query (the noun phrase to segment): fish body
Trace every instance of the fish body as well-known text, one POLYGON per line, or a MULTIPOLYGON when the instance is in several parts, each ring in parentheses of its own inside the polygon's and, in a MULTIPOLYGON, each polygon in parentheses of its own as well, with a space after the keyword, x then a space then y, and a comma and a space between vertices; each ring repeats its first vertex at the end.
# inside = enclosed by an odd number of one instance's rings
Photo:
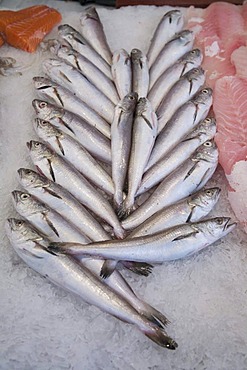
POLYGON ((150 101, 155 111, 157 110, 161 102, 165 97, 168 92, 175 83, 183 76, 192 69, 199 67, 202 61, 202 52, 198 49, 193 49, 184 55, 174 64, 162 73, 162 74, 158 79, 150 90, 148 94, 148 98, 150 101))
POLYGON ((42 66, 43 70, 50 79, 69 90, 91 108, 93 109, 108 122, 111 123, 113 119, 114 104, 99 90, 91 83, 88 80, 83 74, 83 73, 78 70, 64 61, 50 58, 42 62, 42 66))
POLYGON ((129 55, 126 50, 122 49, 121 49, 114 52, 113 55, 112 61, 112 65, 111 69, 114 82, 119 95, 120 99, 123 99, 126 95, 130 93, 132 89, 132 76, 131 59, 129 55))
POLYGON ((53 125, 64 132, 69 135, 80 143, 85 149, 89 151, 92 155, 100 160, 109 164, 111 163, 111 145, 110 140, 95 128, 89 124, 79 116, 62 108, 58 107, 47 102, 41 100, 35 99, 32 103, 36 114, 40 119, 48 121, 53 125))
POLYGON ((102 24, 97 11, 95 7, 87 7, 80 17, 80 30, 82 35, 96 52, 110 65, 112 61, 112 54, 109 46, 107 42, 106 36, 103 28, 103 24, 102 24))
POLYGON ((212 104, 212 90, 209 88, 204 88, 198 92, 195 97, 190 100, 180 107, 166 124, 164 128, 160 133, 157 138, 152 152, 148 163, 145 170, 147 170, 160 160, 162 158, 179 143, 180 140, 184 137, 202 120, 206 117, 209 111, 212 104))
POLYGON ((163 47, 155 61, 150 68, 150 90, 154 84, 164 71, 176 62, 180 58, 186 53, 192 49, 194 40, 193 33, 187 30, 184 30, 179 33, 175 34, 175 36, 168 42, 163 47))
POLYGON ((152 66, 160 52, 164 46, 174 35, 182 30, 184 23, 183 16, 180 10, 173 10, 164 14, 155 30, 154 34, 151 40, 147 56, 150 67, 152 66))
POLYGON ((49 79, 42 77, 35 77, 33 78, 35 89, 36 87, 37 92, 41 98, 45 98, 58 106, 78 115, 82 118, 92 126, 98 130, 108 138, 110 138, 110 126, 100 115, 81 100, 74 95, 67 89, 63 87, 49 79))
POLYGON ((112 180, 110 176, 102 167, 82 145, 74 139, 68 135, 57 128, 47 121, 42 120, 38 118, 34 120, 34 128, 39 137, 51 147, 56 153, 60 155, 65 159, 80 172, 89 180, 99 188, 104 191, 108 194, 112 196, 114 193, 114 186, 112 180))
POLYGON ((72 166, 67 163, 63 158, 51 150, 44 144, 34 141, 27 144, 31 158, 34 163, 41 172, 48 178, 61 185, 66 189, 85 206, 112 226, 117 237, 124 237, 124 232, 111 206, 101 193, 94 188, 82 174, 72 166))
POLYGON ((207 141, 202 145, 201 145, 193 155, 183 163, 174 171, 162 181, 148 199, 136 210, 122 222, 122 226, 127 230, 137 227, 143 222, 161 209, 170 205, 188 196, 192 193, 202 188, 213 174, 217 166, 218 160, 218 151, 214 141, 207 141))
POLYGON ((141 50, 137 49, 132 49, 131 53, 132 75, 132 91, 137 93, 139 97, 146 97, 148 92, 149 86, 149 69, 147 59, 145 55, 143 54, 141 50))

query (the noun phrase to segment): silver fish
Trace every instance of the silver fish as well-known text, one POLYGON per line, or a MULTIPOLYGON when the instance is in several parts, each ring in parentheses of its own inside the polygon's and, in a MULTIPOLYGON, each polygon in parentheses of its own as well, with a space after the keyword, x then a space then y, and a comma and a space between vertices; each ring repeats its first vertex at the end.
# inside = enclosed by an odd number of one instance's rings
POLYGON ((126 199, 124 201, 120 216, 130 213, 134 204, 136 193, 139 187, 144 170, 147 163, 153 147, 156 136, 158 123, 156 115, 152 108, 150 103, 147 98, 140 98, 137 104, 136 113, 133 126, 132 140, 130 157, 128 171, 128 191, 126 199))
POLYGON ((112 61, 112 54, 109 46, 107 42, 106 36, 104 32, 103 25, 100 20, 98 13, 95 7, 88 7, 80 16, 80 31, 82 35, 97 53, 110 65, 112 61))
POLYGON ((70 47, 66 46, 61 46, 57 51, 57 56, 61 59, 69 63, 79 70, 89 81, 109 99, 116 105, 119 101, 119 97, 113 82, 112 80, 105 76, 105 74, 99 69, 90 61, 85 57, 70 47))
POLYGON ((182 57, 184 54, 192 49, 194 40, 193 32, 185 30, 177 34, 167 43, 165 45, 160 52, 158 56, 153 64, 150 68, 150 90, 154 84, 164 71, 175 63, 176 63, 178 59, 182 57))
POLYGON ((111 143, 109 139, 95 128, 79 116, 75 114, 57 106, 41 100, 35 99, 32 103, 35 110, 36 115, 41 119, 46 120, 50 122, 56 127, 60 129, 64 132, 69 135, 80 143, 94 156, 100 160, 109 164, 111 163, 111 143))
POLYGON ((213 188, 202 190, 194 194, 189 197, 182 200, 163 209, 155 214, 138 227, 133 230, 128 236, 129 239, 134 238, 139 236, 143 236, 152 234, 157 233, 177 225, 182 224, 189 222, 196 222, 207 216, 209 212, 213 209, 219 198, 220 194, 220 188, 215 187, 217 188, 213 188))
POLYGON ((165 127, 161 132, 157 138, 152 152, 148 163, 145 169, 146 171, 156 163, 178 144, 179 141, 184 137, 202 120, 206 117, 209 111, 212 104, 212 90, 209 88, 204 88, 197 93, 195 97, 180 107, 167 123, 165 127))
POLYGON ((130 93, 125 96, 119 103, 115 109, 115 113, 113 122, 111 126, 111 134, 112 164, 112 178, 114 185, 114 201, 116 209, 118 209, 122 203, 123 199, 123 193, 126 176, 128 168, 131 145, 131 139, 132 127, 134 111, 136 106, 137 100, 137 93, 130 93))
POLYGON ((67 89, 62 87, 51 80, 43 77, 34 77, 33 79, 35 87, 38 93, 41 98, 48 98, 48 100, 69 111, 80 116, 93 127, 94 127, 98 130, 108 138, 110 138, 110 126, 100 115, 74 95, 67 89))
POLYGON ((123 99, 126 95, 130 93, 132 88, 132 77, 131 60, 129 55, 126 50, 122 49, 121 49, 114 52, 112 62, 112 67, 111 67, 113 79, 116 86, 116 88, 120 97, 120 99, 123 99))
POLYGON ((127 230, 137 227, 148 218, 163 208, 168 206, 188 196, 194 192, 202 188, 213 174, 217 166, 218 160, 218 151, 214 141, 207 141, 202 145, 201 145, 193 155, 183 163, 174 171, 162 181, 148 199, 126 219, 122 222, 122 226, 127 230))
POLYGON ((149 69, 146 56, 143 54, 141 50, 134 48, 136 49, 132 49, 131 53, 132 71, 132 91, 137 93, 139 97, 146 97, 148 92, 149 86, 149 69))
POLYGON ((59 38, 62 42, 65 40, 69 46, 70 46, 89 60, 105 74, 108 78, 112 79, 111 69, 109 64, 93 49, 81 34, 72 27, 67 24, 58 26, 58 34, 59 38))
POLYGON ((160 182, 180 165, 193 154, 194 151, 202 144, 208 140, 212 139, 216 132, 216 122, 214 118, 207 118, 200 122, 190 134, 189 134, 180 142, 169 152, 147 171, 144 174, 139 188, 137 194, 137 196, 147 191, 160 182))
POLYGON ((164 46, 174 35, 182 30, 184 23, 183 16, 180 10, 172 10, 164 14, 155 30, 154 34, 151 40, 149 48, 147 55, 150 67, 152 66, 160 52, 164 46))
POLYGON ((189 100, 191 100, 205 82, 205 74, 203 68, 197 67, 199 68, 194 68, 188 72, 178 80, 170 90, 162 101, 157 111, 158 123, 158 134, 160 133, 174 113, 184 104, 189 100))
POLYGON ((12 192, 12 197, 13 203, 18 213, 25 218, 52 241, 68 241, 76 240, 82 243, 87 243, 91 240, 81 233, 80 234, 79 230, 67 221, 59 214, 53 209, 48 206, 33 196, 27 193, 16 190, 12 192))
POLYGON ((46 203, 49 207, 54 209, 69 222, 77 227, 85 235, 91 240, 94 241, 105 240, 110 239, 110 237, 101 225, 75 197, 60 185, 37 173, 29 169, 22 168, 18 170, 18 178, 19 182, 27 192, 34 196, 42 202, 46 203))
POLYGON ((81 297, 87 303, 92 304, 104 311, 124 321, 134 325, 148 337, 159 345, 169 349, 175 349, 177 346, 176 342, 169 337, 163 327, 156 322, 160 319, 155 320, 150 312, 150 319, 143 314, 139 314, 137 310, 121 296, 101 281, 85 266, 80 265, 71 257, 59 255, 49 251, 42 243, 44 243, 44 238, 31 228, 22 220, 8 219, 5 225, 5 230, 10 241, 16 252, 25 263, 34 270, 58 286, 81 297))
POLYGON ((85 178, 82 174, 77 171, 74 167, 70 165, 60 156, 55 153, 42 143, 36 141, 32 141, 27 144, 31 158, 34 163, 37 167, 45 176, 64 187, 66 189, 80 201, 85 206, 96 214, 112 226, 117 237, 124 237, 124 232, 110 204, 85 178))
POLYGON ((164 98, 173 85, 183 76, 193 68, 199 67, 202 61, 202 52, 198 49, 193 49, 184 55, 174 64, 166 70, 163 73, 158 79, 150 90, 148 94, 148 98, 150 101, 155 111, 157 110, 161 102, 164 98))
POLYGON ((158 233, 145 236, 141 236, 131 239, 126 239, 118 241, 114 240, 92 243, 85 245, 73 243, 54 243, 49 246, 49 250, 58 253, 62 253, 72 255, 94 256, 98 258, 105 258, 126 260, 131 258, 134 261, 139 261, 153 263, 161 263, 167 261, 171 261, 187 257, 197 252, 210 245, 230 232, 234 229, 236 223, 231 223, 231 219, 227 217, 219 217, 201 221, 194 223, 189 223, 178 225, 158 233))
POLYGON ((34 122, 34 128, 39 137, 51 147, 56 153, 60 155, 65 159, 80 172, 91 182, 111 196, 114 194, 114 186, 111 177, 102 167, 81 144, 71 137, 57 128, 47 121, 37 118, 34 122))
POLYGON ((114 111, 114 104, 99 90, 92 84, 88 80, 82 73, 71 65, 61 60, 54 59, 50 58, 51 59, 44 60, 42 64, 42 68, 48 77, 56 83, 69 90, 77 97, 80 99, 91 108, 93 109, 109 123, 111 123, 113 119, 114 111))

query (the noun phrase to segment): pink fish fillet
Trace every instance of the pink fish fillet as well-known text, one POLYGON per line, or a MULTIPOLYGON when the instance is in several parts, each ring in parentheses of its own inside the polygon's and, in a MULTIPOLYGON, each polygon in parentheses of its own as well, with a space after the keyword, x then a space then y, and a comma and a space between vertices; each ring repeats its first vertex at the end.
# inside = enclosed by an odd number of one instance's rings
POLYGON ((236 76, 228 76, 218 79, 215 85, 213 108, 217 122, 217 132, 215 140, 219 149, 219 161, 224 170, 230 186, 228 194, 229 200, 234 211, 237 217, 242 224, 246 232, 247 232, 247 155, 247 79, 242 79, 236 76))

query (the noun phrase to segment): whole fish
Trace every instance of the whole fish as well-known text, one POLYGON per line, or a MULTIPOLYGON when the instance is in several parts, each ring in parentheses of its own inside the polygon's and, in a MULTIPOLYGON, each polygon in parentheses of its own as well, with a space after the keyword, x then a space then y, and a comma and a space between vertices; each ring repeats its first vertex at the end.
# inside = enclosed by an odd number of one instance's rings
POLYGON ((202 52, 198 49, 193 49, 184 55, 174 64, 166 70, 161 75, 150 90, 148 94, 148 98, 150 101, 155 111, 157 110, 161 102, 164 98, 173 85, 183 76, 192 69, 199 67, 202 61, 202 52))
POLYGON ((66 46, 61 46, 57 51, 56 55, 61 59, 69 63, 79 70, 87 79, 109 99, 116 105, 119 101, 119 97, 115 87, 113 81, 107 77, 103 72, 90 61, 85 57, 70 47, 66 46))
POLYGON ((160 52, 155 61, 150 68, 150 90, 154 84, 164 71, 175 63, 180 58, 186 53, 192 49, 194 40, 193 32, 186 30, 182 31, 182 32, 175 34, 173 38, 168 42, 165 45, 160 52))
POLYGON ((207 118, 200 122, 191 133, 190 133, 181 141, 169 152, 167 154, 148 170, 144 174, 140 186, 137 192, 137 196, 147 191, 160 182, 180 165, 193 154, 194 151, 202 144, 208 140, 212 139, 216 132, 216 122, 214 118, 207 118))
POLYGON ((32 103, 35 110, 36 115, 41 119, 51 122, 54 126, 58 128, 75 139, 80 143, 94 156, 100 160, 109 164, 111 163, 111 143, 109 139, 95 128, 79 116, 62 108, 58 107, 47 102, 41 100, 35 99, 32 103))
POLYGON ((196 222, 208 215, 208 214, 213 208, 217 202, 219 198, 221 189, 216 187, 202 190, 182 200, 163 209, 152 216, 143 223, 138 227, 133 230, 128 236, 129 239, 134 238, 139 236, 143 236, 152 234, 157 233, 177 225, 182 224, 189 222, 196 222))
POLYGON ((124 236, 124 232, 117 217, 108 201, 92 186, 80 172, 70 165, 61 157, 47 147, 46 145, 36 141, 32 141, 27 144, 31 158, 34 163, 41 172, 48 178, 61 185, 77 198, 81 203, 100 217, 113 227, 115 235, 120 238, 124 236))
POLYGON ((127 95, 127 94, 131 92, 132 88, 132 76, 131 59, 129 55, 126 50, 122 49, 121 49, 114 52, 112 60, 112 67, 111 67, 113 79, 117 90, 121 100, 122 99, 127 95))
POLYGON ((65 159, 80 172, 91 182, 111 196, 113 196, 114 192, 114 186, 111 177, 102 167, 81 144, 70 136, 60 130, 47 121, 42 120, 38 118, 34 120, 34 128, 39 137, 51 147, 56 153, 60 155, 65 159))
POLYGON ((67 221, 59 214, 53 209, 41 202, 33 196, 27 193, 16 190, 12 192, 12 197, 13 203, 18 213, 25 218, 52 241, 68 241, 76 240, 81 243, 87 243, 91 240, 85 236, 79 232, 79 230, 67 221))
POLYGON ((151 40, 147 56, 150 68, 164 46, 174 35, 182 30, 184 23, 183 16, 180 10, 172 10, 164 14, 155 30, 154 34, 151 40))
POLYGON ((18 171, 18 180, 27 192, 34 196, 42 202, 46 203, 50 208, 54 209, 69 222, 77 227, 85 235, 91 240, 94 241, 105 240, 110 239, 110 237, 101 225, 75 197, 60 185, 37 173, 29 169, 20 168, 18 171))
POLYGON ((89 60, 105 74, 108 78, 112 79, 111 68, 107 62, 93 49, 81 34, 72 27, 67 24, 58 26, 58 32, 59 40, 64 41, 75 50, 81 54, 89 60))
POLYGON ((25 263, 34 270, 58 286, 79 296, 86 302, 94 305, 104 311, 124 321, 134 325, 148 337, 159 345, 169 349, 176 349, 177 343, 169 337, 164 329, 157 324, 147 318, 143 314, 139 314, 137 310, 130 305, 126 300, 97 278, 87 267, 80 265, 72 258, 68 256, 57 255, 47 249, 42 243, 43 239, 32 229, 22 226, 26 224, 22 220, 8 219, 5 227, 7 235, 16 252, 25 263))
POLYGON ((148 163, 145 169, 146 171, 155 164, 179 143, 180 140, 184 137, 202 120, 206 117, 209 111, 212 104, 212 90, 209 88, 204 88, 198 92, 195 97, 187 102, 179 108, 167 123, 157 138, 152 152, 148 163))
POLYGON ((42 64, 42 68, 45 73, 51 80, 72 92, 74 95, 80 99, 91 108, 93 109, 108 122, 111 123, 113 119, 114 109, 114 104, 99 90, 92 84, 88 80, 82 73, 71 65, 61 60, 54 59, 50 58, 51 59, 44 60, 42 64))
POLYGON ((132 91, 137 93, 139 97, 146 97, 148 92, 149 86, 149 69, 146 56, 143 54, 141 50, 134 48, 136 49, 132 49, 131 53, 132 73, 132 91))
POLYGON ((84 12, 80 16, 80 31, 82 35, 97 53, 110 65, 112 61, 112 54, 109 46, 107 42, 106 36, 104 32, 103 25, 101 22, 96 8, 91 6, 91 7, 86 8, 84 12))
POLYGON ((94 256, 98 258, 107 258, 119 260, 131 259, 134 261, 143 261, 151 263, 161 263, 167 261, 171 261, 183 258, 191 255, 210 245, 230 232, 234 229, 236 223, 231 223, 230 217, 219 217, 201 221, 194 223, 189 223, 178 225, 158 233, 145 236, 141 236, 131 239, 126 239, 118 241, 114 240, 92 243, 86 245, 73 243, 52 243, 48 249, 55 253, 62 253, 72 255, 94 256))
POLYGON ((147 98, 140 98, 137 104, 136 113, 133 126, 132 140, 128 171, 128 191, 126 199, 124 201, 122 209, 120 212, 121 217, 125 215, 130 213, 133 207, 137 190, 138 190, 145 167, 146 166, 153 147, 156 136, 158 123, 156 115, 152 108, 150 103, 147 98))
POLYGON ((148 199, 126 219, 122 222, 122 226, 127 230, 137 227, 148 218, 163 208, 168 206, 188 196, 194 192, 201 189, 212 176, 217 166, 218 160, 218 151, 214 141, 207 141, 202 145, 201 145, 193 155, 183 163, 174 171, 162 181, 148 199))
POLYGON ((160 133, 174 113, 184 104, 189 100, 191 100, 205 82, 205 76, 204 72, 202 68, 198 67, 199 68, 194 68, 188 72, 178 80, 170 90, 162 101, 157 111, 158 123, 158 134, 160 133))
POLYGON ((110 138, 110 125, 96 112, 86 104, 80 99, 75 96, 67 89, 62 87, 51 80, 43 77, 34 77, 33 79, 35 87, 38 93, 41 98, 48 98, 48 100, 69 111, 80 116, 93 127, 94 127, 98 130, 108 138, 110 138))
POLYGON ((118 104, 115 109, 114 119, 111 128, 111 135, 112 165, 112 178, 114 185, 114 203, 117 210, 123 202, 123 192, 128 168, 131 145, 132 127, 134 111, 136 106, 137 100, 137 93, 130 93, 125 96, 118 104))

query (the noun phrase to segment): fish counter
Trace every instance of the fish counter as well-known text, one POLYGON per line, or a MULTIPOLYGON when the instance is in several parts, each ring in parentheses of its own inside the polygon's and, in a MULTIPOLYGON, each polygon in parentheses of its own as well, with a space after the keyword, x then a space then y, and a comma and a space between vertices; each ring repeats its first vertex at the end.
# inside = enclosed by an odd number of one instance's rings
MULTIPOLYGON (((0 251, 1 299, 0 369, 194 369, 247 369, 247 315, 246 304, 247 258, 245 179, 246 154, 245 119, 245 35, 245 9, 221 3, 205 9, 139 6, 116 9, 96 7, 112 54, 113 68, 109 68, 111 53, 97 23, 97 14, 92 9, 83 19, 83 38, 76 30, 80 30, 80 16, 86 7, 74 2, 49 1, 58 23, 59 11, 63 20, 49 34, 35 52, 28 53, 5 44, 0 48, 1 195, 2 209, 0 220, 2 244, 0 251), (213 13, 218 26, 210 29, 213 13), (84 37, 93 43, 94 50, 85 44, 84 37), (224 20, 219 19, 222 9, 226 11, 224 20), (216 120, 210 110, 212 102, 216 120), (232 115, 234 103, 238 108, 232 115), (128 177, 128 188, 124 185, 128 177), (157 27, 164 14, 163 22, 157 27)), ((23 8, 31 3, 2 1, 0 10, 23 8)), ((32 1, 42 13, 48 11, 44 2, 32 1)))

